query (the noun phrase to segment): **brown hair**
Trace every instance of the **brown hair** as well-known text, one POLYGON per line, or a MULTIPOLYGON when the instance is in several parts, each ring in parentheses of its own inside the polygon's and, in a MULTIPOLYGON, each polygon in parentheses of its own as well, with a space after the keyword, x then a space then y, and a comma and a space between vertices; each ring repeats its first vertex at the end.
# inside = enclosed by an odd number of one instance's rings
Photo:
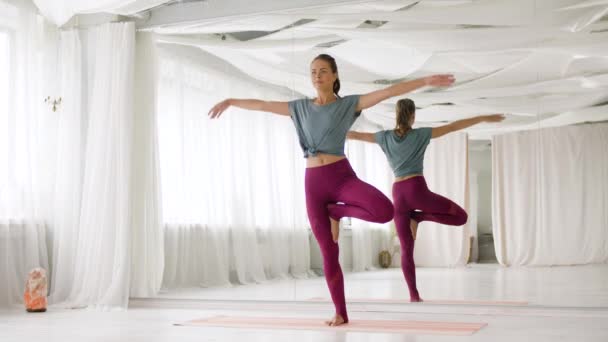
POLYGON ((399 100, 396 105, 396 125, 395 132, 400 136, 404 136, 411 128, 410 123, 411 119, 415 113, 416 108, 413 100, 407 98, 399 100))

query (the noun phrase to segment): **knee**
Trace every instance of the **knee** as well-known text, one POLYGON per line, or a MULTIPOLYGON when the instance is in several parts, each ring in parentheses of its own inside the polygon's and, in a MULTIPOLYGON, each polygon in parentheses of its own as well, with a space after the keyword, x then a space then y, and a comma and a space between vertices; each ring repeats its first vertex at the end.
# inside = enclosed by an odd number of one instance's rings
POLYGON ((458 226, 466 224, 468 220, 468 213, 467 215, 466 211, 462 210, 461 215, 460 213, 459 217, 460 218, 458 226))
POLYGON ((453 225, 456 226, 461 226, 467 223, 468 219, 468 215, 466 211, 461 207, 456 204, 454 202, 449 210, 449 214, 454 218, 454 222, 453 225))
POLYGON ((324 264, 330 265, 338 263, 339 257, 339 253, 338 244, 333 241, 334 240, 329 239, 328 241, 324 241, 323 243, 319 242, 319 245, 324 264))
POLYGON ((386 197, 382 195, 377 197, 375 201, 374 212, 374 222, 379 223, 386 223, 392 220, 394 216, 394 208, 392 202, 386 197))
POLYGON ((394 209, 392 204, 389 200, 387 204, 386 202, 378 211, 378 219, 379 223, 386 223, 392 220, 394 216, 394 209))

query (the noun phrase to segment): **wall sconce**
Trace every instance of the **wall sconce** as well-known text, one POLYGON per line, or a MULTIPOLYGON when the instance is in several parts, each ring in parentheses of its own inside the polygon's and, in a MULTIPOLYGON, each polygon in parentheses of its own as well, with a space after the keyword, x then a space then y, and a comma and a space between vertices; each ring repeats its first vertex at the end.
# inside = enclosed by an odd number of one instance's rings
POLYGON ((44 102, 47 104, 52 105, 52 111, 55 112, 56 112, 57 108, 61 103, 62 102, 62 98, 60 97, 52 100, 50 96, 46 96, 48 97, 44 99, 44 102))

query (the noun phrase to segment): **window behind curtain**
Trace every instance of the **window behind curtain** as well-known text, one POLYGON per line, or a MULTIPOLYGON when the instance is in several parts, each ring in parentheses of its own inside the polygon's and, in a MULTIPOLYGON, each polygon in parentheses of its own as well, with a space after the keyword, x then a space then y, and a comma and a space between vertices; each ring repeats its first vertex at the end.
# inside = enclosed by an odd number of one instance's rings
POLYGON ((8 176, 7 172, 8 156, 8 141, 10 134, 8 130, 8 116, 10 109, 10 104, 9 100, 11 97, 10 81, 11 75, 10 68, 11 52, 10 36, 8 32, 4 31, 0 27, 0 207, 4 207, 3 202, 7 200, 2 194, 6 194, 6 190, 8 186, 8 176))

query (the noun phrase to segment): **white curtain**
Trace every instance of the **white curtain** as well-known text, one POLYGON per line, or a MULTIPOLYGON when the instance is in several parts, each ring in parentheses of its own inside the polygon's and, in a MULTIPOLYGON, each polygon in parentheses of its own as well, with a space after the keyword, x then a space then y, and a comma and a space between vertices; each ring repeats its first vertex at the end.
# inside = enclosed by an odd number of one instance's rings
MULTIPOLYGON (((374 269, 379 266, 379 253, 383 250, 389 250, 391 235, 394 235, 394 229, 390 229, 393 225, 392 221, 388 224, 378 224, 355 219, 351 219, 352 235, 352 259, 353 271, 357 272, 374 269)), ((348 141, 347 148, 349 160, 358 177, 362 180, 372 185, 381 191, 390 199, 392 199, 392 188, 393 176, 389 165, 384 154, 378 145, 356 141, 348 141)), ((358 127, 366 128, 365 119, 359 119, 358 127)))
POLYGON ((218 231, 201 224, 175 224, 165 226, 165 268, 163 280, 163 288, 192 287, 230 286, 230 255, 229 230, 218 231))
MULTIPOLYGON (((427 149, 424 164, 424 173, 429 189, 434 192, 448 198, 458 204, 469 213, 468 196, 469 192, 468 175, 468 146, 466 133, 452 133, 437 139, 433 139, 427 149)), ((459 227, 442 225, 432 222, 422 222, 419 226, 414 255, 417 266, 450 266, 463 265, 467 263, 470 255, 470 235, 469 222, 463 226, 459 227)))
POLYGON ((164 266, 164 250, 160 185, 159 154, 158 147, 156 101, 158 62, 157 51, 153 35, 148 33, 137 33, 136 40, 135 92, 134 123, 132 181, 131 196, 132 200, 131 243, 131 264, 130 297, 148 297, 156 295, 161 288, 164 266))
POLYGON ((566 265, 596 263, 605 263, 608 259, 608 216, 606 212, 608 205, 608 155, 605 150, 608 145, 608 124, 595 124, 544 129, 500 135, 493 137, 492 150, 493 193, 492 214, 494 239, 497 259, 502 265, 566 265))
POLYGON ((472 245, 471 248, 471 255, 468 262, 477 262, 479 258, 478 230, 479 196, 479 183, 478 179, 479 173, 475 171, 474 173, 469 162, 469 175, 468 179, 469 183, 469 187, 468 191, 469 195, 468 219, 467 225, 471 238, 472 245))
POLYGON ((53 243, 51 303, 71 307, 126 308, 128 296, 151 296, 157 293, 161 285, 164 260, 159 191, 155 114, 155 83, 156 62, 152 38, 144 33, 138 37, 139 62, 134 70, 135 37, 133 24, 107 24, 88 30, 61 32, 61 93, 64 98, 58 123, 54 201, 54 210, 51 220, 53 243), (120 55, 105 52, 120 49, 120 55), (134 72, 137 80, 134 87, 134 72))
POLYGON ((50 303, 65 306, 111 307, 126 308, 129 293, 138 296, 155 294, 161 286, 164 257, 160 208, 154 94, 155 89, 154 72, 156 68, 151 38, 141 40, 137 92, 133 94, 135 36, 133 23, 110 24, 88 30, 60 32, 41 17, 29 1, 0 1, 0 170, 0 280, 0 307, 21 302, 26 273, 33 267, 42 267, 50 271, 50 303), (47 96, 53 101, 61 99, 60 104, 43 103, 47 96))
POLYGON ((55 303, 66 299, 68 295, 73 276, 75 261, 75 245, 78 240, 78 231, 82 186, 83 148, 84 144, 83 133, 83 116, 82 47, 78 30, 61 32, 60 43, 60 75, 59 93, 62 97, 61 109, 58 113, 57 132, 56 164, 53 197, 53 212, 51 217, 52 245, 52 262, 50 303, 55 303))
POLYGON ((0 280, 0 306, 6 306, 21 302, 27 273, 33 266, 48 269, 47 230, 48 218, 51 212, 50 203, 54 165, 53 155, 56 114, 42 100, 48 95, 54 96, 55 72, 58 31, 44 22, 26 2, 0 1, 2 12, 0 16, 0 163, 0 280))
POLYGON ((272 88, 245 76, 221 60, 197 49, 173 47, 161 50, 159 84, 158 121, 163 207, 166 252, 164 287, 211 285, 224 284, 228 282, 249 283, 289 275, 306 277, 310 267, 307 221, 303 192, 304 162, 290 118, 231 108, 217 121, 208 120, 207 112, 216 102, 227 97, 256 98, 284 101, 295 95, 280 88, 272 88))
POLYGON ((130 186, 132 163, 131 149, 133 138, 133 84, 135 41, 134 23, 104 24, 92 30, 93 51, 88 56, 94 58, 90 88, 93 95, 89 99, 89 109, 84 162, 81 209, 79 223, 79 233, 75 247, 74 278, 67 300, 67 305, 105 308, 114 307, 126 307, 129 295, 131 219, 130 186))
POLYGON ((47 245, 45 240, 46 236, 46 228, 44 224, 40 222, 24 221, 2 221, 0 224, 0 275, 2 279, 0 286, 0 308, 14 306, 23 301, 24 285, 30 270, 36 267, 41 267, 48 270, 48 258, 47 245))
POLYGON ((156 56, 152 36, 140 33, 137 40, 138 62, 135 69, 135 33, 133 23, 108 24, 88 30, 63 32, 61 53, 63 70, 62 93, 66 97, 64 110, 65 120, 61 121, 58 143, 65 147, 58 149, 55 200, 56 211, 53 222, 53 284, 50 301, 61 306, 111 308, 126 308, 128 296, 153 296, 160 290, 164 263, 158 168, 158 150, 155 118, 156 56))

